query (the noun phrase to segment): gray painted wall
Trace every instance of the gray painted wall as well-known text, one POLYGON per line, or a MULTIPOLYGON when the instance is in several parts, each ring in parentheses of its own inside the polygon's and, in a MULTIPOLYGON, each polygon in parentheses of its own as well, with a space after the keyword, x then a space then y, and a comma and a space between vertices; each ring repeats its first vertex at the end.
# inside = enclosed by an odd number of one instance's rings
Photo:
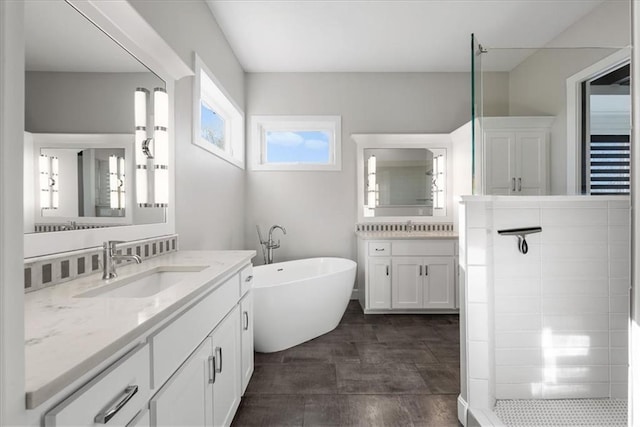
MULTIPOLYGON (((176 230, 180 237, 180 249, 240 249, 244 248, 245 172, 210 153, 192 144, 192 92, 193 78, 185 78, 176 83, 175 92, 176 230)), ((245 77, 244 72, 207 6, 203 1, 162 1, 132 0, 132 4, 188 65, 193 66, 193 55, 195 51, 242 110, 245 104, 244 86, 245 77)))
MULTIPOLYGON (((259 224, 265 232, 272 224, 280 224, 287 229, 288 235, 280 237, 283 246, 275 252, 276 261, 318 256, 338 256, 356 260, 356 243, 353 229, 357 220, 356 201, 356 144, 349 138, 352 133, 449 133, 470 120, 470 73, 249 73, 247 77, 247 113, 248 125, 252 115, 340 115, 342 119, 342 172, 293 172, 247 171, 246 247, 259 249, 254 225, 259 224)), ((493 115, 507 114, 508 78, 506 73, 487 74, 485 81, 488 87, 485 110, 493 115)), ((248 159, 252 154, 251 137, 248 133, 247 143, 248 159)), ((260 255, 255 261, 263 263, 260 255)))

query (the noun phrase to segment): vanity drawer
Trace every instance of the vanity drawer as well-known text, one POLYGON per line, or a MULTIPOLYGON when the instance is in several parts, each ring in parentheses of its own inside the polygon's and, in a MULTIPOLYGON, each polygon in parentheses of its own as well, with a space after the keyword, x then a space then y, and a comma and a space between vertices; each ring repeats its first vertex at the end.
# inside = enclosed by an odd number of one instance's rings
POLYGON ((453 256, 455 253, 455 247, 456 241, 452 239, 442 240, 435 240, 421 240, 393 241, 392 252, 392 256, 453 256))
POLYGON ((249 265, 240 271, 240 286, 241 290, 240 292, 241 298, 248 291, 252 288, 253 284, 253 270, 252 265, 249 265))
POLYGON ((239 273, 229 279, 173 321, 166 327, 150 338, 152 358, 152 388, 157 389, 168 379, 199 345, 202 341, 216 326, 238 302, 240 289, 239 282, 239 273))
POLYGON ((45 415, 44 427, 57 426, 66 426, 104 424, 124 426, 132 420, 140 410, 145 407, 150 396, 149 363, 149 346, 145 344, 137 347, 108 368, 45 415), (95 419, 101 414, 106 415, 111 408, 116 412, 108 419, 100 423, 95 419), (115 410, 118 404, 126 401, 119 410, 115 410))
POLYGON ((369 256, 389 256, 391 253, 391 242, 368 242, 368 252, 369 256))

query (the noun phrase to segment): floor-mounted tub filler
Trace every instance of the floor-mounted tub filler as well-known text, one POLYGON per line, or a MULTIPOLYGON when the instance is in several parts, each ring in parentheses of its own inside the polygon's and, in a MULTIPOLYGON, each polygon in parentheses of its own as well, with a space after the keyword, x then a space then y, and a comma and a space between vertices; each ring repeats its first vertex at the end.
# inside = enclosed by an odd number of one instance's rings
POLYGON ((356 263, 352 260, 337 258, 312 258, 278 263, 254 267, 254 330, 255 350, 259 352, 274 352, 286 349, 312 339, 335 329, 344 313, 352 293, 356 272, 356 263))

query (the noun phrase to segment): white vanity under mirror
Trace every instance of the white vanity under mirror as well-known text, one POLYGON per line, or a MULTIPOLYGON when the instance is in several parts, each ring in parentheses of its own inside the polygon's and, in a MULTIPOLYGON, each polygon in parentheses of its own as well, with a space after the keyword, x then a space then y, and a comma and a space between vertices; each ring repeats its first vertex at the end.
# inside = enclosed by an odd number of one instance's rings
POLYGON ((25 193, 25 223, 67 223, 64 231, 35 233, 25 229, 25 289, 27 271, 40 281, 25 294, 25 396, 27 426, 48 426, 106 424, 127 426, 230 425, 253 371, 252 251, 178 251, 174 222, 173 89, 176 80, 194 73, 128 2, 61 0, 43 2, 25 2, 26 66, 25 193), (101 279, 99 247, 107 240, 124 240, 113 257, 139 255, 143 262, 117 265, 117 278, 101 279), (157 154, 161 137, 168 141, 166 164, 137 159, 139 141, 157 154), (138 119, 142 118, 153 131, 140 139, 138 119), (136 190, 141 182, 149 185, 139 193, 155 199, 141 202, 136 190), (142 168, 155 178, 143 181, 137 179, 142 168), (158 186, 159 177, 169 176, 165 186, 158 186), (82 225, 104 227, 87 230, 78 229, 82 225), (147 100, 141 104, 134 103, 140 94, 147 100), (147 111, 140 114, 136 105, 144 105, 147 111))
POLYGON ((453 187, 454 165, 452 141, 450 134, 358 134, 351 137, 357 142, 358 206, 358 224, 356 228, 358 255, 358 298, 365 313, 454 313, 458 311, 457 270, 457 234, 454 226, 453 187))

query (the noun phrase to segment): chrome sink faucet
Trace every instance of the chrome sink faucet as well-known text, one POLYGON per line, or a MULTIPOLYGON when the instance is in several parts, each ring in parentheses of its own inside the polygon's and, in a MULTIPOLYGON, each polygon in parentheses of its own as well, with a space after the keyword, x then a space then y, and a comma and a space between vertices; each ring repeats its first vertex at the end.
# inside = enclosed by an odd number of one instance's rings
POLYGON ((137 255, 116 254, 116 245, 120 243, 126 243, 122 241, 107 241, 103 243, 103 274, 102 279, 105 280, 117 277, 116 268, 116 261, 127 260, 133 260, 138 264, 142 263, 142 259, 137 255))
POLYGON ((280 241, 275 243, 272 236, 275 229, 280 229, 286 236, 286 229, 283 227, 278 225, 274 225, 269 229, 268 240, 265 242, 263 242, 267 250, 267 261, 266 259, 267 264, 273 263, 273 250, 280 247, 280 241))

